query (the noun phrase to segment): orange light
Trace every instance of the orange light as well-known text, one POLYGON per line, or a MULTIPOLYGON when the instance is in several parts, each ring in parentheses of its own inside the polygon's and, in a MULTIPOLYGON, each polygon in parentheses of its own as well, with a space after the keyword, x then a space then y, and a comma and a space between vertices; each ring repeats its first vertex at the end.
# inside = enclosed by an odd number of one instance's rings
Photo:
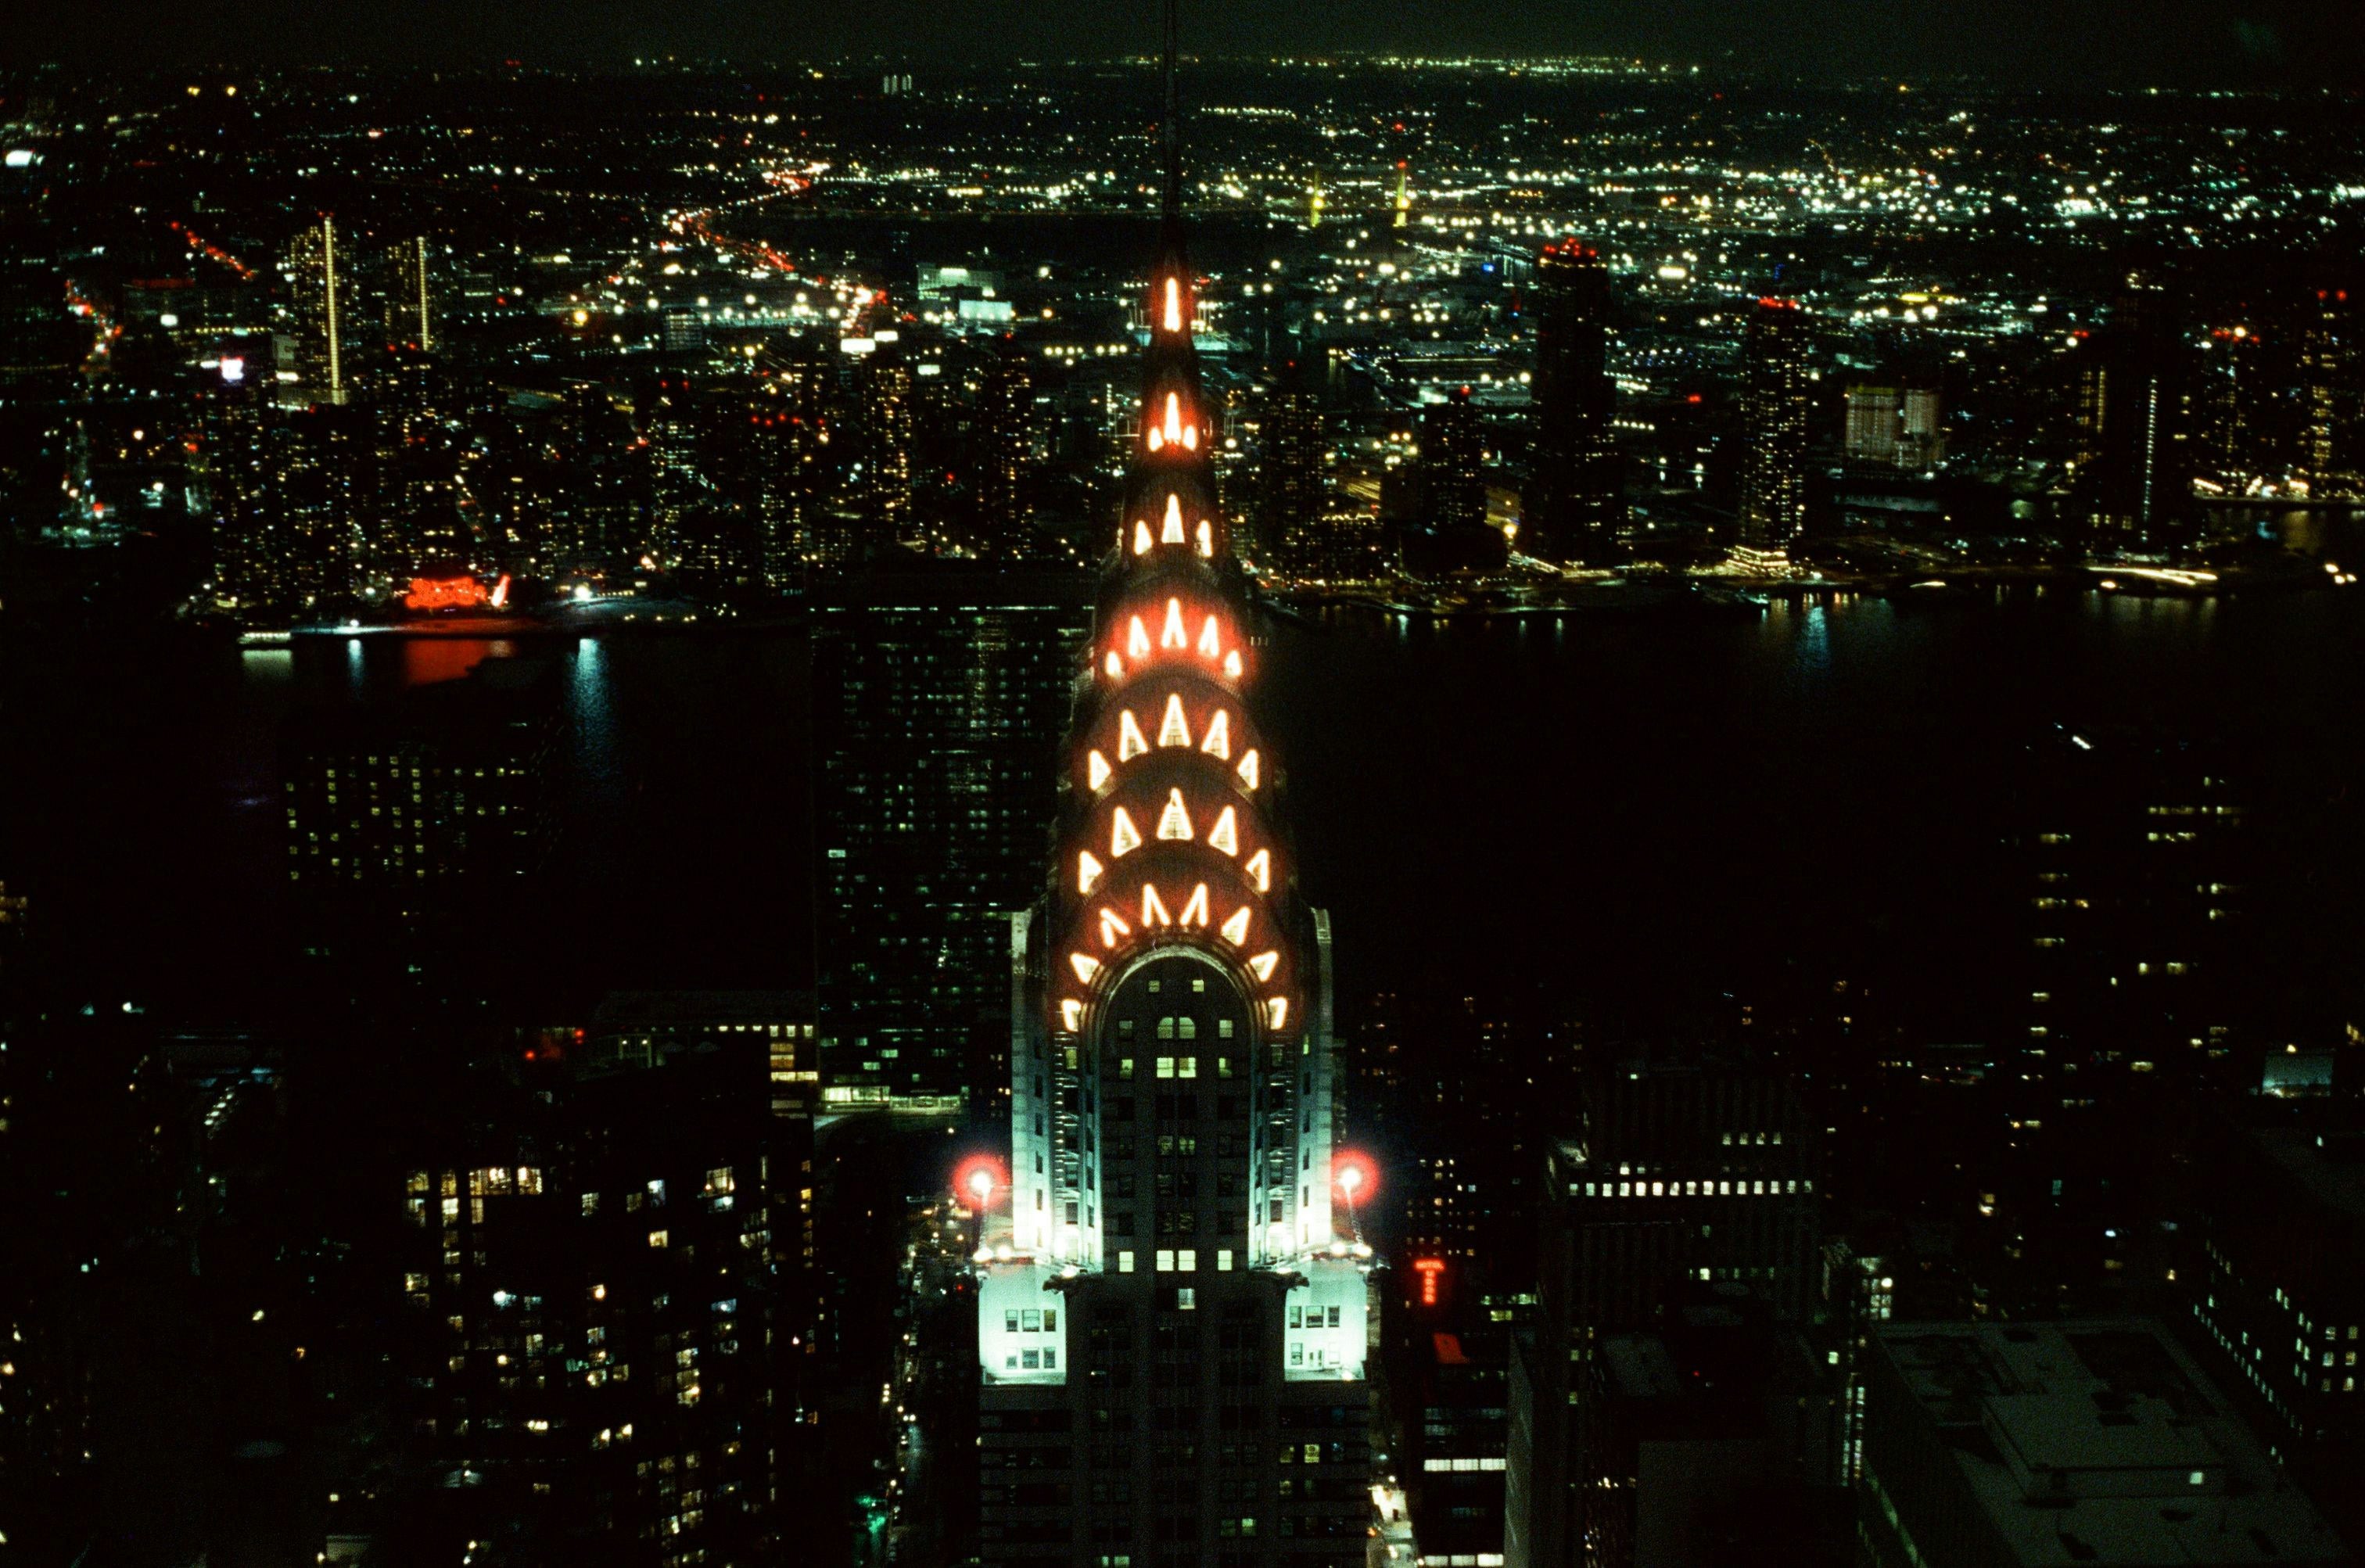
POLYGON ((1164 329, 1170 332, 1182 331, 1183 324, 1179 280, 1170 275, 1165 284, 1164 329))
POLYGON ((1444 1260, 1432 1258, 1415 1259, 1410 1265, 1420 1279, 1421 1305, 1436 1305, 1439 1298, 1439 1279, 1446 1271, 1444 1260))
POLYGON ((981 1215, 990 1209, 997 1193, 1008 1191, 1010 1179, 1006 1169, 999 1159, 990 1154, 975 1154, 962 1160, 953 1173, 953 1196, 972 1215, 981 1215))
POLYGON ((413 577, 404 599, 406 607, 415 610, 431 610, 481 607, 500 601, 492 599, 482 584, 470 576, 441 578, 413 577))

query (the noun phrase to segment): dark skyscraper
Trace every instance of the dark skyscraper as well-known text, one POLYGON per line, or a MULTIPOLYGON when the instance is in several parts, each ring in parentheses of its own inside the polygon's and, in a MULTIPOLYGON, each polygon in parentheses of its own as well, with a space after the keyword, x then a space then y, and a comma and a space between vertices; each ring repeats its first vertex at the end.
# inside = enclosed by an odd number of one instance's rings
POLYGON ((1742 406, 1743 447, 1740 467, 1737 564, 1755 569, 1781 569, 1805 527, 1807 506, 1807 455, 1810 413, 1808 354, 1812 321, 1795 301, 1770 297, 1759 299, 1749 313, 1744 343, 1742 406))
POLYGON ((993 1080, 1007 1029, 1008 912, 1037 886, 1058 764, 1039 740, 1064 718, 1091 613, 1082 576, 992 573, 952 566, 850 579, 816 608, 814 640, 817 890, 821 902, 819 971, 824 1062, 839 1103, 881 1102, 889 1095, 955 1096, 993 1080))
POLYGON ((295 346, 296 385, 304 399, 319 404, 342 405, 348 397, 346 354, 352 264, 332 217, 323 214, 297 232, 288 246, 284 264, 289 288, 288 309, 295 346))
POLYGON ((1420 478, 1422 508, 1431 526, 1441 532, 1482 528, 1487 521, 1486 495, 1484 473, 1485 431, 1466 387, 1460 388, 1442 402, 1424 409, 1420 427, 1420 478))
POLYGON ((982 1555, 986 1563, 1295 1565, 1342 1568, 1364 1561, 1367 1496, 1366 1249, 1342 1237, 1334 1219, 1328 918, 1302 903, 1272 810, 1277 765, 1246 700, 1258 652, 1215 490, 1194 340, 1196 279, 1182 253, 1170 10, 1167 218, 1152 284, 1143 420, 1070 732, 1049 890, 1012 925, 1011 1166, 978 1173, 981 1390, 982 1555))
POLYGON ((988 368, 980 386, 974 410, 974 484, 978 553, 989 558, 1007 559, 1030 554, 1031 510, 1027 487, 1034 430, 1033 384, 1023 364, 1011 355, 997 358, 988 368))
POLYGON ((2177 332, 2169 294, 2158 278, 2146 273, 2130 274, 2104 328, 2081 341, 2077 416, 2081 447, 2075 480, 2082 514, 2094 543, 2106 547, 2140 545, 2189 511, 2192 454, 2189 451, 2191 376, 2185 351, 2177 332))
POLYGON ((387 343, 431 353, 438 349, 436 251, 432 241, 424 236, 409 236, 388 245, 384 257, 384 317, 387 343))
POLYGON ((1597 252, 1571 239, 1544 247, 1535 273, 1536 313, 1535 420, 1530 487, 1518 547, 1543 560, 1602 561, 1613 551, 1623 517, 1622 465, 1610 429, 1615 396, 1607 365, 1608 271, 1597 252))
POLYGON ((1295 574, 1323 576, 1327 563, 1319 544, 1320 522, 1326 505, 1326 432, 1320 389, 1295 361, 1285 365, 1263 405, 1258 437, 1255 554, 1260 564, 1295 574))
POLYGON ((856 421, 863 467, 860 491, 862 513, 871 550, 879 552, 922 543, 913 494, 914 380, 912 370, 900 353, 881 347, 864 359, 856 373, 856 421))
POLYGON ((2365 345, 2359 342, 2357 315, 2348 289, 2319 291, 2303 342, 2305 449, 2301 456, 2313 497, 2352 499, 2365 494, 2365 345))

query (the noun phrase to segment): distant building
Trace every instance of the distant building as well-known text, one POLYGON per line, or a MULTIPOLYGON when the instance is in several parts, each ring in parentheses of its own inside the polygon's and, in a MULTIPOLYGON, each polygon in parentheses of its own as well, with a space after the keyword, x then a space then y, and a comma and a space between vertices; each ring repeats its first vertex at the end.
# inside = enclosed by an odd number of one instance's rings
POLYGON ((2190 511, 2193 456, 2190 404, 2192 376, 2167 288, 2153 274, 2130 274, 2103 330, 2079 339, 2078 396, 2079 449, 2074 480, 2081 515, 2094 543, 2106 547, 2142 545, 2190 511))
POLYGON ((2354 1561, 2320 1514, 2281 1473, 2270 1453, 2158 1324, 2144 1319, 2077 1319, 2016 1325, 1893 1326, 1873 1333, 1857 1538, 1869 1568, 2010 1568, 2013 1564, 2235 1565, 2270 1562, 2326 1568, 2354 1561))
POLYGON ((1422 509, 1430 526, 1441 533, 1484 528, 1487 520, 1485 472, 1485 430, 1467 387, 1456 389, 1445 401, 1427 406, 1421 415, 1419 440, 1419 477, 1422 509))
POLYGON ((1779 569, 1788 564, 1789 552, 1805 532, 1808 505, 1808 452, 1810 406, 1808 356, 1812 321, 1794 300, 1768 297, 1758 300, 1749 314, 1743 350, 1743 426, 1736 562, 1749 568, 1779 569))
POLYGON ((1901 396, 1894 386, 1853 386, 1847 389, 1844 455, 1852 461, 1884 465, 1896 462, 1901 426, 1901 396))
POLYGON ((1613 554, 1624 521, 1623 461, 1613 438, 1614 388, 1608 369, 1608 268, 1597 252, 1571 239, 1545 247, 1536 265, 1535 427, 1530 457, 1531 475, 1518 545, 1524 553, 1549 561, 1603 561, 1613 554))
POLYGON ((822 1056, 835 1103, 883 1103, 888 1096, 957 1097, 995 1080, 1007 1036, 1008 910, 1030 901, 1041 885, 1044 839, 1056 805, 1053 744, 1071 702, 1076 655, 1090 627, 1089 585, 1082 576, 946 567, 852 578, 816 605, 813 653, 822 1056))
POLYGON ((2305 428, 2303 461, 2313 496, 2344 498, 2365 497, 2365 343, 2359 341, 2357 313, 2348 289, 2320 290, 2303 341, 2303 364, 2305 428))
POLYGON ((289 290, 288 306, 294 348, 292 389, 300 400, 334 406, 347 401, 347 334, 353 259, 341 247, 334 218, 323 214, 299 230, 288 245, 283 265, 289 290))
POLYGON ((398 1263, 400 1407, 426 1481, 404 1509, 432 1547, 461 1553, 471 1540, 530 1541, 535 1552, 590 1552, 605 1562, 667 1568, 686 1562, 748 1565, 777 1560, 779 1507, 774 1385, 775 1327, 768 1226, 776 1191, 798 1179, 774 1168, 776 1127, 763 1090, 768 1049, 755 1037, 652 1051, 646 1060, 563 1037, 527 1042, 518 1082, 469 1094, 461 1125, 417 1135, 400 1194, 408 1225, 398 1263))
POLYGON ((1575 1568, 1592 1541, 1631 1509, 1619 1493, 1624 1460, 1607 1449, 1590 1404, 1612 1385, 1594 1363, 1608 1336, 1659 1330, 1699 1311, 1739 1316, 1774 1329, 1803 1325, 1814 1298, 1817 1230, 1813 1154, 1801 1100, 1788 1081, 1757 1073, 1638 1064, 1597 1074, 1584 1089, 1580 1129, 1549 1152, 1541 1204, 1543 1230, 1538 1309, 1531 1336, 1516 1345, 1511 1380, 1505 1557, 1509 1568, 1575 1568))
POLYGON ((387 344, 427 353, 439 348, 437 254, 432 241, 423 235, 403 238, 387 248, 384 258, 384 319, 387 344))
POLYGON ((855 374, 855 422, 861 464, 860 503, 870 553, 925 544, 914 505, 913 458, 916 389, 911 366, 898 352, 879 349, 862 359, 855 374))
POLYGON ((985 372, 976 398, 972 433, 977 550, 987 558, 1012 559, 1031 554, 1032 508, 1029 484, 1034 431, 1034 396, 1031 377, 1014 355, 997 357, 985 372))
POLYGON ((1321 387, 1293 361, 1283 371, 1264 401, 1258 422, 1254 514, 1255 554, 1261 566, 1295 575, 1317 577, 1328 574, 1319 525, 1326 508, 1328 441, 1321 387))

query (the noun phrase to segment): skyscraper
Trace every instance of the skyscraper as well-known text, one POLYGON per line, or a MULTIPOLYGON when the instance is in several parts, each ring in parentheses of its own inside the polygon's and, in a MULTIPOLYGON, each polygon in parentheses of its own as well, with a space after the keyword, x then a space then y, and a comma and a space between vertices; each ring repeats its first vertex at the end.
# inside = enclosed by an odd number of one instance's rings
POLYGON ((1049 890, 1012 924, 1011 1156, 1006 1182, 985 1170, 964 1195, 982 1209, 978 1253, 985 1562, 1348 1565, 1364 1560, 1368 1419, 1364 1369, 1368 1249, 1339 1236, 1332 1204, 1332 1083, 1327 917, 1301 902, 1272 811, 1279 770, 1246 700, 1258 657, 1241 579, 1217 509, 1194 340, 1195 281, 1182 249, 1169 6, 1166 217, 1152 286, 1143 418, 1069 739, 1049 890))
POLYGON ((1318 543, 1318 521, 1324 511, 1326 434, 1320 392, 1294 360, 1285 365, 1263 406, 1258 435, 1255 555, 1260 565, 1294 573, 1322 575, 1326 566, 1318 543))
POLYGON ((974 486, 978 551, 989 558, 1009 558, 1029 554, 1028 530, 1031 515, 1026 481, 1032 445, 1034 404, 1032 383, 1024 366, 1014 354, 997 357, 986 371, 979 389, 974 412, 974 486))
POLYGON ((2084 521, 2098 543, 2140 545, 2190 508, 2190 367, 2173 319, 2169 294, 2152 274, 2130 274, 2103 330, 2081 339, 2078 401, 2080 450, 2075 478, 2084 521))
POLYGON ((284 268, 289 286, 289 311, 293 331, 297 388, 305 401, 341 406, 347 398, 343 338, 349 260, 341 253, 333 216, 322 215, 297 233, 286 252, 284 268))
POLYGON ((387 248, 385 255, 385 325, 387 343, 432 353, 437 347, 432 244, 425 235, 404 238, 387 248))
POLYGON ((2320 290, 2303 339, 2303 360, 2306 408, 2305 445, 2303 459, 2313 496, 2351 499, 2365 493, 2365 355, 2357 340, 2356 318, 2348 289, 2320 290))
POLYGON ((1530 483, 1519 543, 1523 552, 1544 560, 1602 560, 1613 550, 1623 514, 1621 463, 1612 438, 1613 387, 1607 368, 1608 270, 1598 252, 1571 238, 1545 247, 1537 263, 1535 288, 1538 298, 1535 385, 1536 422, 1530 483))
POLYGON ((898 352, 878 349, 863 361, 856 375, 857 423, 862 460, 861 504, 871 550, 880 551, 923 543, 913 506, 914 378, 911 367, 898 352))
POLYGON ((1483 528, 1488 519, 1484 473, 1485 432, 1467 387, 1460 387, 1441 403, 1431 404, 1422 411, 1419 438, 1421 505, 1431 526, 1440 532, 1483 528))
POLYGON ((1738 564, 1751 569, 1780 569, 1787 566, 1789 549, 1804 531, 1807 508, 1807 456, 1810 407, 1807 353, 1811 325, 1805 312, 1792 300, 1765 297, 1751 310, 1746 330, 1742 404, 1743 443, 1740 471, 1738 564))

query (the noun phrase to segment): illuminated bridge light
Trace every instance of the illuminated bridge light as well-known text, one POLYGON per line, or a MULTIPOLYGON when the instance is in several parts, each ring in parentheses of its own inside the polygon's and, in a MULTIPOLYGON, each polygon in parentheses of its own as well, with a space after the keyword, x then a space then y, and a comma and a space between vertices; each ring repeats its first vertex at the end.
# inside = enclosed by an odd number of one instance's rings
POLYGON ((1204 622, 1197 645, 1200 655, 1212 659, 1217 657, 1221 652, 1220 630, 1217 618, 1211 613, 1204 622))
POLYGON ((1113 815, 1111 849, 1112 858, 1119 858, 1139 846, 1141 838, 1127 812, 1121 806, 1115 809, 1113 815))
POLYGON ((1260 849, 1247 860, 1244 868, 1254 881, 1260 892, 1269 892, 1271 889, 1271 861, 1269 850, 1260 849))
POLYGON ((1169 493, 1161 530, 1161 543, 1171 544, 1185 543, 1185 531, 1179 496, 1169 493))
POLYGON ((1256 980, 1261 982, 1269 981, 1278 966, 1279 958, 1278 951, 1269 950, 1256 956, 1249 960, 1248 968, 1256 980))
POLYGON ((1146 521, 1137 521, 1135 527, 1133 550, 1137 555, 1148 554, 1152 547, 1151 534, 1146 521))
POLYGON ((1228 760, 1230 756, 1227 711, 1218 709, 1214 713, 1200 745, 1201 751, 1223 760, 1228 760))
POLYGON ((1161 813, 1157 831, 1160 840, 1188 841, 1194 837, 1193 825, 1180 789, 1171 789, 1169 800, 1161 813))
POLYGON ((1082 1002, 1075 999, 1065 999, 1059 1003, 1063 1028, 1070 1033, 1080 1032, 1084 1006, 1082 1002))
POLYGON ((1268 1023, 1271 1029, 1277 1032, 1285 1028, 1289 1013, 1289 1002, 1287 997, 1277 996, 1267 999, 1268 1023))
POLYGON ((1151 651, 1150 642, 1142 618, 1138 614, 1131 618, 1127 642, 1127 656, 1135 658, 1148 657, 1151 651))
POLYGON ((1261 767, 1258 751, 1253 747, 1245 752, 1235 770, 1248 790, 1253 791, 1259 787, 1261 767))
POLYGON ((1219 933, 1225 940, 1235 946, 1242 945, 1247 941, 1251 917, 1251 908, 1244 904, 1222 924, 1219 933))
POLYGON ((1150 747, 1132 711, 1128 709, 1121 711, 1119 729, 1119 763, 1128 761, 1135 756, 1146 754, 1150 747))
POLYGON ((1212 847, 1227 856, 1237 856, 1238 849, 1236 808, 1227 805, 1224 808, 1208 832, 1206 843, 1212 847))
POLYGON ((1192 742, 1180 693, 1171 694, 1161 722, 1158 743, 1160 747, 1189 747, 1192 742))
POLYGON ((1075 952, 1070 954, 1070 960, 1072 969, 1082 982, 1089 985, 1100 971, 1102 967, 1100 960, 1086 953, 1075 952))
POLYGON ((1096 748, 1090 752, 1087 759, 1088 779, 1089 788, 1097 793, 1112 777, 1113 770, 1105 756, 1096 748))
POLYGON ((1090 896, 1104 874, 1104 865, 1088 850, 1079 852, 1078 868, 1078 883, 1080 895, 1090 896))
POLYGON ((1165 623, 1160 635, 1160 647, 1166 649, 1187 649, 1190 645, 1187 633, 1184 626, 1180 599, 1170 599, 1166 613, 1165 623))
POLYGON ((1170 926, 1174 923, 1155 886, 1145 882, 1142 889, 1141 921, 1145 930, 1152 925, 1170 926))
POLYGON ((1122 939, 1131 934, 1131 928, 1113 909, 1104 906, 1099 913, 1100 932, 1104 946, 1110 948, 1117 946, 1122 939))
POLYGON ((1184 926, 1196 925, 1205 929, 1210 923, 1210 892, 1207 884, 1203 882, 1196 885, 1179 916, 1178 924, 1184 926))

